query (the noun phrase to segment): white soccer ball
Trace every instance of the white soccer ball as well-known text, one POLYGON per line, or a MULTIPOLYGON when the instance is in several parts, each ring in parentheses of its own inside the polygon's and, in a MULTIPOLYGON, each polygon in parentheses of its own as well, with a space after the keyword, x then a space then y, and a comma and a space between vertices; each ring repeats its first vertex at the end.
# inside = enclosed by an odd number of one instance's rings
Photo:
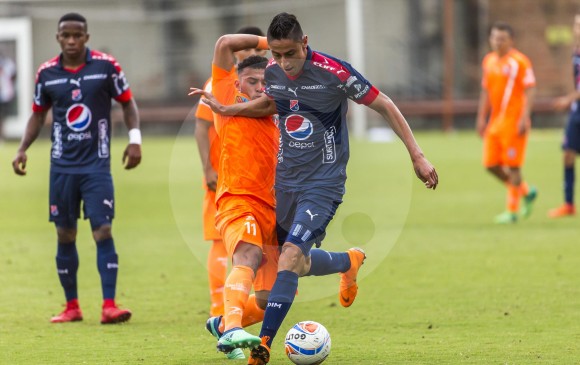
POLYGON ((330 335, 324 326, 319 323, 312 321, 304 321, 296 324, 288 331, 285 340, 285 351, 288 357, 294 364, 301 365, 316 365, 320 364, 327 358, 330 353, 331 345, 331 340, 330 335))

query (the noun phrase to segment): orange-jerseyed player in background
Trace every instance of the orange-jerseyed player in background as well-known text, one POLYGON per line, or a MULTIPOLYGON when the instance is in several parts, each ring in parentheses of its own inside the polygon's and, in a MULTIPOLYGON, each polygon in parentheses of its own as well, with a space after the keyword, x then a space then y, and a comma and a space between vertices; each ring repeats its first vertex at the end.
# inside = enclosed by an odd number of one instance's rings
POLYGON ((518 216, 527 217, 531 214, 532 205, 537 195, 536 189, 527 185, 522 176, 521 168, 524 162, 526 146, 531 125, 530 115, 535 91, 535 78, 530 60, 522 53, 513 48, 514 30, 506 23, 498 22, 491 26, 489 40, 492 51, 485 56, 482 63, 483 72, 482 85, 476 124, 477 131, 484 141, 483 164, 488 171, 507 186, 507 210, 495 218, 496 224, 517 223, 518 216), (520 201, 523 197, 524 205, 520 208, 520 201))

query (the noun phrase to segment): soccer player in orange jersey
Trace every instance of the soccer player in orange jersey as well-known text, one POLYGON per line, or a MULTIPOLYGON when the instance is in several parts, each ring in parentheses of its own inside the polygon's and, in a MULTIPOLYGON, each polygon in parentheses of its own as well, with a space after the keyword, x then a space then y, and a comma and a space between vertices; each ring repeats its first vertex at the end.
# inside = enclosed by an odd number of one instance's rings
MULTIPOLYGON (((218 166, 216 197, 217 214, 216 223, 233 267, 226 280, 224 290, 224 332, 218 334, 216 323, 208 323, 208 328, 219 337, 217 349, 227 353, 234 351, 239 347, 255 347, 261 342, 260 338, 244 331, 242 327, 247 324, 246 305, 265 307, 270 288, 275 280, 279 253, 275 230, 276 225, 274 184, 276 161, 276 153, 278 149, 278 130, 271 116, 255 118, 216 115, 214 121, 220 144, 220 154, 218 166), (255 293, 254 303, 249 296, 253 285, 255 293)), ((222 36, 216 43, 212 67, 212 93, 219 102, 225 105, 246 102, 261 96, 264 88, 264 72, 268 59, 258 56, 248 57, 235 68, 234 52, 254 48, 267 49, 265 39, 260 47, 255 36, 237 34, 222 36)))
POLYGON ((489 40, 492 51, 485 56, 482 63, 483 72, 482 85, 476 124, 477 132, 484 140, 483 163, 488 171, 507 186, 507 210, 495 218, 495 222, 501 224, 516 223, 519 215, 527 218, 531 213, 532 205, 537 195, 537 191, 523 180, 521 170, 524 160, 526 146, 531 125, 530 115, 535 91, 535 78, 530 60, 524 55, 513 47, 514 32, 509 24, 498 22, 491 26, 489 40), (520 198, 525 201, 520 211, 520 198))
MULTIPOLYGON (((220 153, 219 139, 215 130, 213 113, 207 104, 200 100, 195 114, 196 122, 195 136, 199 151, 204 175, 204 182, 205 194, 203 202, 203 232, 204 240, 212 241, 207 260, 207 264, 210 294, 210 317, 223 315, 223 291, 227 273, 227 253, 220 235, 215 226, 216 209, 215 204, 215 194, 217 183, 217 169, 220 153)), ((267 51, 251 48, 234 52, 237 63, 241 62, 250 56, 255 55, 264 56, 267 51)), ((259 36, 265 35, 258 27, 248 26, 238 30, 237 34, 253 34, 259 36)), ((203 89, 211 93, 211 78, 209 78, 203 89)))

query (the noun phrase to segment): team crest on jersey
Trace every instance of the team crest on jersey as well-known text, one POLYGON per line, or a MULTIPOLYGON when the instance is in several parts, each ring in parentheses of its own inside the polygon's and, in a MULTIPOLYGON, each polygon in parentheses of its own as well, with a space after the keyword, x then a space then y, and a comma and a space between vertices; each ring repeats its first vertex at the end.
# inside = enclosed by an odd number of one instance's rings
POLYGON ((299 101, 297 100, 290 100, 290 110, 295 112, 299 111, 299 101))
POLYGON ((59 215, 58 206, 56 205, 50 205, 50 214, 53 216, 57 216, 59 215))
POLYGON ((285 127, 286 131, 293 139, 298 140, 306 140, 312 135, 313 131, 313 123, 308 119, 300 115, 295 114, 291 114, 286 118, 285 123, 285 127))
POLYGON ((236 98, 236 103, 241 103, 248 102, 249 100, 249 99, 241 95, 237 95, 236 98))
POLYGON ((79 101, 83 98, 82 97, 81 89, 75 89, 73 90, 72 91, 72 95, 71 97, 73 101, 79 101))
POLYGON ((68 127, 72 130, 76 132, 81 132, 85 130, 89 127, 91 122, 92 116, 90 109, 85 105, 81 103, 77 103, 69 107, 66 113, 66 122, 68 127))

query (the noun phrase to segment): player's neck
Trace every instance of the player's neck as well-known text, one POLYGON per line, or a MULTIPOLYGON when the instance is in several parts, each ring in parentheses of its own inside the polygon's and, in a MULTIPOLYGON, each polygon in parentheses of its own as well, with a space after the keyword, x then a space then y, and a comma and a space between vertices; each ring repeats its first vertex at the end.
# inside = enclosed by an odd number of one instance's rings
POLYGON ((77 57, 72 57, 68 56, 63 53, 62 58, 62 64, 63 68, 71 69, 75 69, 83 65, 86 61, 87 49, 85 48, 81 54, 77 57))

